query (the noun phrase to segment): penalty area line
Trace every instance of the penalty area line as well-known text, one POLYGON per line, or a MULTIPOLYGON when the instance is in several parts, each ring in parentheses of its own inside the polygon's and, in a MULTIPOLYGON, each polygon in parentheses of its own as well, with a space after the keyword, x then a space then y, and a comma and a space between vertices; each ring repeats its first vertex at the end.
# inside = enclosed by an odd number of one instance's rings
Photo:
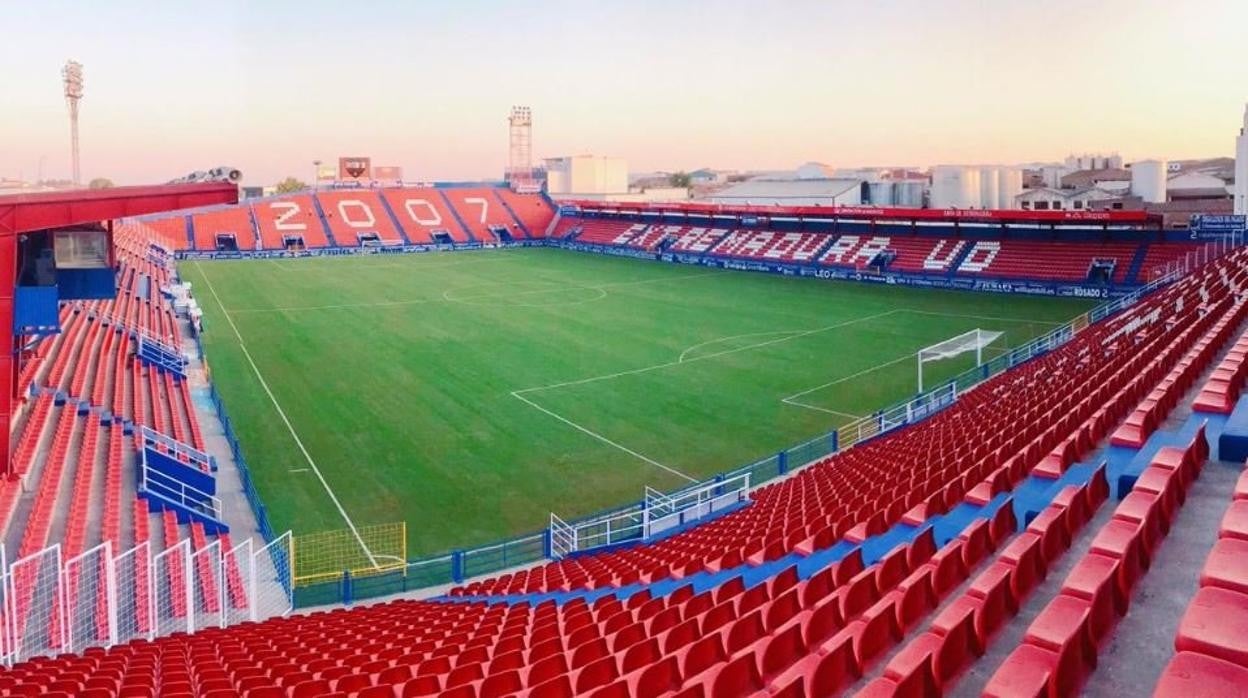
POLYGON ((836 416, 840 416, 848 418, 852 420, 861 419, 861 415, 857 415, 849 413, 804 403, 789 398, 785 398, 781 400, 784 404, 818 411, 836 416))
POLYGON ((699 482, 695 478, 644 455, 566 418, 559 414, 540 405, 524 396, 518 391, 512 391, 511 395, 534 408, 593 438, 624 452, 642 461, 666 471, 691 482, 699 482))
POLYGON ((197 260, 195 266, 205 281, 211 294, 218 305, 239 342, 239 346, 261 386, 266 393, 308 464, 309 468, 316 476, 375 569, 381 567, 359 532, 356 526, 329 485, 309 452, 295 430, 290 420, 273 393, 249 351, 239 330, 220 298, 207 274, 203 272, 197 260))

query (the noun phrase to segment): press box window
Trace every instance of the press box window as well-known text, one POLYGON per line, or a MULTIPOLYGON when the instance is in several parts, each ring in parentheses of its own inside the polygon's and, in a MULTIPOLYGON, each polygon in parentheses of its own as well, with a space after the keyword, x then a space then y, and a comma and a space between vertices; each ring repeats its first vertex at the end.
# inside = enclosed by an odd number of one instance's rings
POLYGON ((96 269, 109 267, 109 256, 110 244, 106 230, 57 230, 54 235, 54 252, 57 269, 96 269))

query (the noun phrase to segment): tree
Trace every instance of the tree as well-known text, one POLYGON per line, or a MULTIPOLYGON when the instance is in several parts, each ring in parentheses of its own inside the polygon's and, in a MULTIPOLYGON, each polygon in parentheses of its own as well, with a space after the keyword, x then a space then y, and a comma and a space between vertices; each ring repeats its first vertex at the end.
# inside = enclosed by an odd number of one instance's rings
POLYGON ((669 185, 676 188, 686 188, 690 187, 692 182, 691 175, 683 171, 672 173, 669 177, 669 185))
POLYGON ((102 189, 111 188, 115 186, 114 182, 111 179, 103 177, 98 177, 91 180, 88 185, 88 188, 93 189, 102 189))
POLYGON ((277 184, 275 188, 277 193, 282 194, 291 193, 307 189, 308 185, 292 176, 288 176, 277 184))

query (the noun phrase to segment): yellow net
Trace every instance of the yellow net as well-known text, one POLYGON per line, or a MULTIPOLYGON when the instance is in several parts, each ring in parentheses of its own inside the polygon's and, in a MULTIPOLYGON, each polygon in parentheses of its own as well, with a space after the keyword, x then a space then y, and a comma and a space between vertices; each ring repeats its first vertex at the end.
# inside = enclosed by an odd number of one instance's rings
POLYGON ((293 580, 297 587, 338 579, 348 570, 354 578, 404 570, 406 565, 406 522, 393 523, 359 527, 354 531, 347 529, 327 531, 295 536, 292 542, 293 580))

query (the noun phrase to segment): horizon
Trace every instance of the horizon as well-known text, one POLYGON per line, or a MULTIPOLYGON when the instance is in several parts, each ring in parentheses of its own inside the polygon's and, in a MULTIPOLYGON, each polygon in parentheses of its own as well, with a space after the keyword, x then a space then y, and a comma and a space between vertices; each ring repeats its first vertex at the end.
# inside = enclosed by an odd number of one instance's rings
POLYGON ((10 40, 0 46, 8 103, 0 113, 0 178, 63 179, 70 177, 68 120, 59 70, 71 58, 84 64, 85 90, 81 111, 83 181, 105 176, 118 184, 155 183, 219 165, 238 167, 249 185, 270 184, 289 175, 310 182, 312 161, 367 154, 375 165, 399 165, 408 180, 500 180, 507 157, 507 113, 514 103, 533 108, 534 159, 588 153, 623 157, 633 173, 698 169, 785 170, 811 160, 846 169, 883 161, 922 169, 938 164, 1059 162, 1069 154, 1119 152, 1125 160, 1231 157, 1248 93, 1248 62, 1233 59, 1238 34, 1248 25, 1248 4, 1227 0, 1187 3, 1063 0, 1044 6, 965 0, 876 4, 792 2, 781 13, 738 1, 671 7, 653 0, 601 8, 555 0, 522 6, 477 0, 447 6, 380 3, 362 9, 325 2, 220 4, 205 18, 148 0, 99 6, 60 1, 6 9, 10 40))

